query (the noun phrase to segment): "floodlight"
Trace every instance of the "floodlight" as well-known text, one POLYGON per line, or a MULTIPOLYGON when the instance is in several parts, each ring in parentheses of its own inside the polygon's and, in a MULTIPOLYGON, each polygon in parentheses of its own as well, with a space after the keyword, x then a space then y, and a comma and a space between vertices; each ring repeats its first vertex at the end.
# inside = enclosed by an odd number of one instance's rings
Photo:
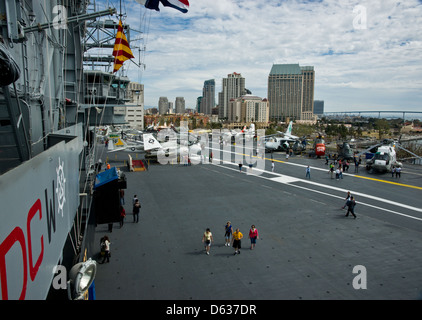
POLYGON ((73 266, 69 273, 68 289, 68 293, 69 299, 74 300, 78 300, 82 298, 84 293, 91 285, 95 278, 97 266, 95 261, 90 258, 86 262, 82 262, 77 264, 73 266))

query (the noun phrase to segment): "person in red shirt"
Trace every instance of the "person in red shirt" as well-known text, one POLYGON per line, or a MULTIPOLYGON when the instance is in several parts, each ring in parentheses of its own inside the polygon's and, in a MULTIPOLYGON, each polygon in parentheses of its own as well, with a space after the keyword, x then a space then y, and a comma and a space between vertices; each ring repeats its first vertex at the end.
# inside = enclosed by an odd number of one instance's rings
POLYGON ((122 227, 124 223, 124 219, 126 215, 125 210, 123 206, 120 206, 120 228, 122 227))
POLYGON ((255 225, 252 225, 250 230, 248 238, 250 239, 251 243, 251 248, 249 249, 253 250, 256 244, 256 240, 258 239, 258 231, 255 227, 255 225))

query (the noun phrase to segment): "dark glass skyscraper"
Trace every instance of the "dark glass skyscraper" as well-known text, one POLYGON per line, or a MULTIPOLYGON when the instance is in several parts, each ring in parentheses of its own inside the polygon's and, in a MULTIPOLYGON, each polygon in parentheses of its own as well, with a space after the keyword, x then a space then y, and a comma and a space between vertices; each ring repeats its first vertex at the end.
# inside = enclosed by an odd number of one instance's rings
POLYGON ((212 115, 212 110, 215 106, 215 81, 216 80, 212 79, 204 82, 203 93, 201 104, 201 113, 208 115, 212 115))

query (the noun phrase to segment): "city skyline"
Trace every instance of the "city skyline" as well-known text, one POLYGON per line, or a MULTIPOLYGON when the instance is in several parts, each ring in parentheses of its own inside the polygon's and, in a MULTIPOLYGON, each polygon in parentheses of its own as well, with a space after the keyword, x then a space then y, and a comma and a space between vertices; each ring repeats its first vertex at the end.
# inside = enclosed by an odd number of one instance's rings
MULTIPOLYGON (((199 0, 191 1, 188 13, 183 14, 171 8, 161 7, 159 12, 146 9, 132 0, 127 0, 123 9, 127 14, 126 21, 132 28, 144 30, 144 43, 146 51, 141 53, 141 62, 146 64, 145 70, 136 68, 132 62, 126 62, 127 74, 131 80, 145 84, 145 107, 156 106, 159 96, 167 96, 171 100, 180 95, 186 99, 186 108, 194 108, 198 97, 202 95, 203 82, 208 79, 216 79, 216 93, 221 92, 222 79, 228 74, 235 72, 242 74, 246 81, 245 87, 255 95, 267 98, 267 80, 273 64, 290 64, 311 65, 315 67, 315 100, 325 100, 325 111, 403 110, 416 111, 421 110, 422 91, 422 37, 418 26, 422 25, 422 2, 415 0, 403 2, 389 0, 383 1, 285 1, 219 0, 211 1, 199 0)), ((108 2, 118 8, 118 0, 108 2)), ((137 63, 139 53, 134 51, 137 63)))

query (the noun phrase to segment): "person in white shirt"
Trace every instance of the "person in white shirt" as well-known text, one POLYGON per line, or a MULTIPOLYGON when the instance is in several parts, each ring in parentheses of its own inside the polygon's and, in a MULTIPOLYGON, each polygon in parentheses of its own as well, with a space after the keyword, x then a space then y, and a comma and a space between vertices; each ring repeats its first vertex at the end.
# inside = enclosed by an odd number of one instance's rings
POLYGON ((101 240, 101 251, 104 252, 104 256, 102 262, 100 262, 101 264, 105 262, 106 258, 108 263, 109 262, 110 254, 110 245, 111 243, 108 237, 109 236, 104 236, 101 240))

